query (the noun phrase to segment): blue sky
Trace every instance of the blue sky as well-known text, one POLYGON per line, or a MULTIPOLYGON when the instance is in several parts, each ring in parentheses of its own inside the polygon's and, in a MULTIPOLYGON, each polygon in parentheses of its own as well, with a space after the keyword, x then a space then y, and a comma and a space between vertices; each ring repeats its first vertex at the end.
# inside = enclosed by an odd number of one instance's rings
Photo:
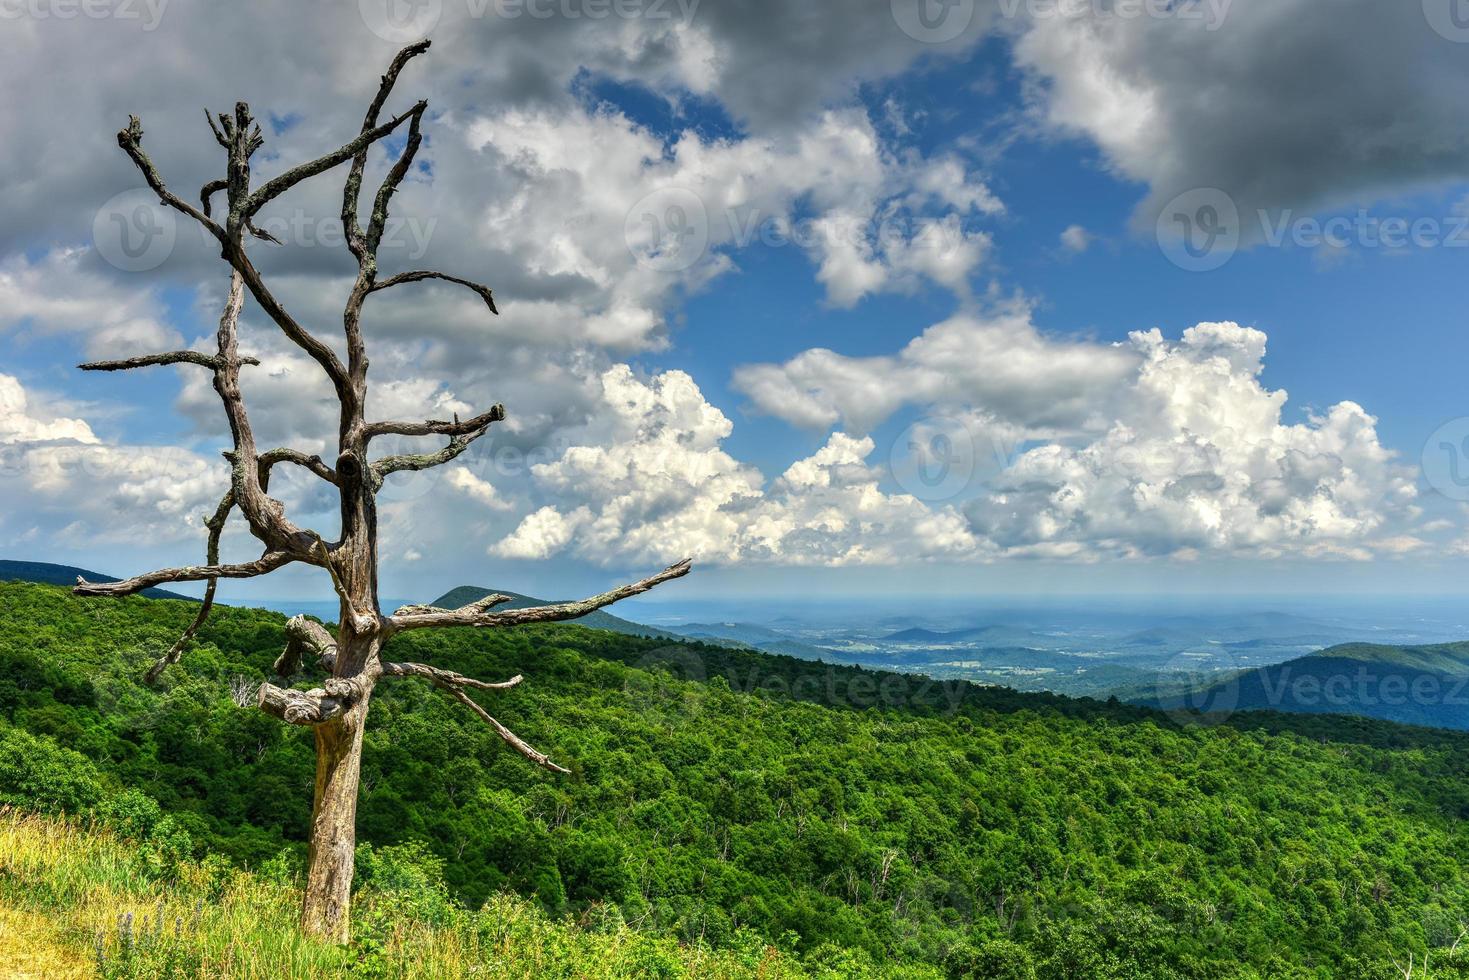
MULTIPOLYGON (((383 308, 375 339, 383 410, 424 415, 506 401, 512 420, 446 474, 388 491, 384 513, 384 594, 420 598, 465 581, 561 596, 691 553, 700 564, 683 595, 1058 592, 1459 592, 1469 534, 1439 443, 1464 439, 1462 267, 1469 252, 1469 119, 1447 83, 1469 73, 1468 49, 1422 14, 1344 0, 1337 32, 1281 23, 1282 9, 1237 1, 1214 29, 1164 16, 1125 21, 1096 6, 1062 18, 1035 4, 976 6, 972 27, 939 45, 917 43, 898 28, 906 0, 855 9, 698 9, 672 26, 649 16, 600 25, 563 11, 543 21, 475 17, 448 0, 428 4, 435 49, 407 74, 395 99, 431 98, 425 163, 397 205, 413 220, 392 260, 472 270, 495 288, 503 314, 492 323, 454 292, 432 288, 383 308), (646 200, 691 193, 714 231, 693 263, 665 269, 632 231, 646 200), (1227 202, 1227 262, 1205 271, 1181 267, 1172 221, 1207 217, 1199 193, 1227 202), (863 240, 741 245, 718 230, 730 214, 816 230, 865 221, 863 240), (964 477, 935 492, 911 474, 951 447, 964 477), (1380 245, 1381 220, 1396 218, 1449 241, 1380 245), (1313 246, 1312 227, 1335 218, 1345 247, 1313 246), (1356 77, 1310 70, 1355 59, 1356 77), (503 462, 528 450, 534 469, 503 462), (1411 58, 1367 58, 1372 46, 1411 58), (1271 244, 1276 225, 1299 241, 1271 244)), ((0 449, 6 456, 0 554, 82 564, 117 574, 198 559, 198 519, 225 486, 218 408, 197 368, 98 377, 72 369, 82 358, 205 343, 222 291, 218 262, 186 227, 160 264, 131 272, 109 257, 108 218, 138 178, 107 136, 129 110, 141 112, 159 167, 191 185, 217 170, 196 104, 248 97, 276 120, 261 172, 324 150, 360 111, 395 44, 364 4, 232 19, 269 56, 231 51, 194 11, 164 7, 153 30, 120 19, 65 23, 32 14, 9 35, 11 72, 99 74, 87 94, 54 91, 47 119, 0 116, 4 145, 39 151, 6 169, 0 287, 0 449)), ((267 363, 246 390, 270 437, 329 454, 330 407, 299 353, 256 321, 245 336, 267 363)), ((288 243, 261 260, 284 294, 328 331, 340 259, 322 242, 338 174, 276 217, 288 243)), ((328 583, 293 572, 235 587, 239 597, 329 593, 328 583)), ((331 502, 303 478, 279 488, 292 513, 331 527, 331 502)), ((242 529, 226 547, 251 552, 242 529)))

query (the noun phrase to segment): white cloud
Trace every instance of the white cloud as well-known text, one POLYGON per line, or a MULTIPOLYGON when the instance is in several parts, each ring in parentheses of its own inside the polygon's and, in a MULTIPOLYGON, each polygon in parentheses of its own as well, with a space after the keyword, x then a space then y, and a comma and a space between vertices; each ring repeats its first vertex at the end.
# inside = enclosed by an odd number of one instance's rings
POLYGON ((156 318, 162 305, 152 289, 123 285, 87 268, 88 251, 80 248, 57 248, 33 261, 19 254, 0 263, 0 330, 30 329, 43 334, 76 334, 87 354, 97 357, 123 357, 169 349, 181 343, 179 334, 156 318))
POLYGON ((479 477, 462 465, 456 465, 448 469, 445 474, 446 484, 480 504, 492 510, 502 511, 514 506, 502 496, 490 482, 479 477))
POLYGON ((1060 238, 1061 245, 1066 251, 1078 254, 1086 251, 1092 241, 1092 235, 1082 225, 1072 224, 1062 231, 1060 238))
POLYGON ((579 508, 568 514, 562 514, 553 507, 545 506, 525 518, 511 535, 491 547, 490 553, 500 557, 524 559, 543 559, 559 553, 568 544, 574 531, 588 519, 589 511, 585 508, 579 508))
POLYGON ((83 444, 95 444, 99 441, 88 424, 81 419, 60 417, 40 406, 32 405, 27 392, 18 379, 10 375, 0 373, 0 445, 28 442, 71 441, 83 444))
POLYGON ((816 454, 793 464, 767 489, 759 472, 740 464, 720 447, 733 429, 727 417, 706 402, 690 377, 675 370, 641 381, 625 366, 615 366, 602 376, 605 408, 583 442, 570 446, 556 460, 533 468, 536 484, 562 501, 531 514, 491 551, 503 557, 545 557, 567 549, 601 563, 666 561, 685 556, 712 562, 773 561, 790 564, 884 563, 963 553, 975 545, 962 517, 950 508, 933 511, 908 495, 888 495, 879 490, 880 473, 865 464, 874 442, 837 433, 816 454))
POLYGON ((781 365, 751 364, 736 369, 733 383, 761 411, 809 428, 826 428, 839 423, 857 431, 869 431, 905 405, 944 405, 955 411, 978 412, 1034 435, 1074 431, 1102 424, 1099 412, 1109 392, 1134 372, 1139 359, 1134 351, 1092 343, 1047 337, 1032 324, 1029 307, 1016 302, 985 316, 961 314, 928 328, 895 355, 853 358, 825 349, 810 349, 781 365))
POLYGON ((1262 332, 1230 323, 1206 323, 1187 329, 1178 343, 1167 342, 1156 329, 1132 334, 1132 346, 1142 357, 1140 368, 1108 429, 1098 437, 1073 444, 1052 443, 1027 450, 966 508, 976 531, 1010 554, 1087 557, 1217 553, 1256 556, 1367 557, 1375 549, 1401 553, 1403 536, 1373 537, 1409 514, 1416 494, 1412 472, 1379 443, 1374 418, 1353 402, 1342 402, 1300 424, 1282 423, 1286 392, 1266 389, 1258 380, 1267 340, 1262 332))
POLYGON ((186 449, 143 445, 119 446, 103 444, 83 419, 58 417, 34 401, 16 378, 0 373, 0 494, 8 501, 23 501, 27 522, 42 521, 51 530, 78 540, 144 542, 185 539, 197 533, 197 517, 218 500, 228 482, 223 466, 186 449))

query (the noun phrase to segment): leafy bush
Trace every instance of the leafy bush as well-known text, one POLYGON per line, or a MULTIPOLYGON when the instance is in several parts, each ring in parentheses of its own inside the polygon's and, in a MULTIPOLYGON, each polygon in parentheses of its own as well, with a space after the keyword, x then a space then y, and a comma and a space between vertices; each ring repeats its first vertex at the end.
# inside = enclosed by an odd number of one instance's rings
POLYGON ((51 812, 82 812, 90 809, 103 797, 102 777, 94 764, 78 752, 60 747, 50 739, 36 737, 25 731, 11 728, 0 731, 0 805, 51 812))

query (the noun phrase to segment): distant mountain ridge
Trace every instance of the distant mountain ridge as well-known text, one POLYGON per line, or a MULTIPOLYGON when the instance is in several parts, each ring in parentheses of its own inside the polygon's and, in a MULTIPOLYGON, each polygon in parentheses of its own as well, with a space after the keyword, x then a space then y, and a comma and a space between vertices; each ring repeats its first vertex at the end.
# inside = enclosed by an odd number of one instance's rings
MULTIPOLYGON (((524 595, 507 590, 462 586, 451 590, 433 601, 431 605, 447 609, 455 609, 495 594, 510 596, 511 600, 494 608, 503 610, 510 609, 530 608, 555 604, 555 602, 524 595)), ((677 640, 683 638, 676 634, 653 627, 632 622, 599 610, 570 621, 581 626, 629 635, 677 640)))
POLYGON ((827 648, 797 640, 782 632, 761 625, 741 622, 689 623, 672 627, 673 631, 682 637, 721 646, 733 646, 796 657, 803 660, 828 661, 836 657, 836 652, 827 648))
MULTIPOLYGON (((23 581, 47 584, 73 586, 79 576, 91 582, 105 583, 119 581, 118 578, 78 567, 42 562, 11 560, 0 560, 0 581, 23 581)), ((155 599, 171 599, 198 602, 197 598, 157 588, 148 588, 138 594, 155 599)))
POLYGON ((1407 646, 1358 643, 1341 644, 1279 664, 1244 670, 1181 692, 1138 702, 1166 709, 1197 709, 1207 713, 1262 709, 1298 713, 1355 715, 1420 726, 1469 730, 1469 642, 1407 646))

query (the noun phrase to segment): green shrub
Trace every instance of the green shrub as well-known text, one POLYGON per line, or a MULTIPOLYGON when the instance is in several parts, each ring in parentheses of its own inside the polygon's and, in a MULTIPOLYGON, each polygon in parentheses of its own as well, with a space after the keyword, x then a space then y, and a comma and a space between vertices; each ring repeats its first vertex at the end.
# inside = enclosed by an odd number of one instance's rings
POLYGON ((37 737, 18 729, 6 729, 0 736, 0 805, 51 812, 79 813, 89 810, 103 797, 103 784, 96 767, 80 753, 58 746, 49 738, 37 737))

